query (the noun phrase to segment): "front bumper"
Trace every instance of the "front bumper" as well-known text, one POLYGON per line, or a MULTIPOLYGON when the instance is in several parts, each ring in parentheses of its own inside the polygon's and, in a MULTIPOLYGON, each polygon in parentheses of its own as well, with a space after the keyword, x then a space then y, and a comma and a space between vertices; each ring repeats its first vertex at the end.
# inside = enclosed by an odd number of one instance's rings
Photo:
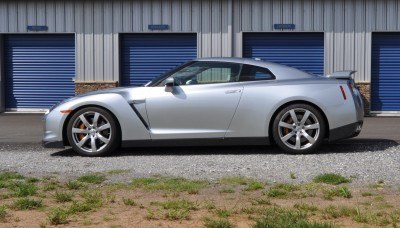
POLYGON ((330 130, 329 135, 329 141, 334 141, 342 139, 350 138, 358 136, 361 131, 363 125, 363 121, 358 121, 360 122, 357 122, 350 124, 337 128, 330 130))

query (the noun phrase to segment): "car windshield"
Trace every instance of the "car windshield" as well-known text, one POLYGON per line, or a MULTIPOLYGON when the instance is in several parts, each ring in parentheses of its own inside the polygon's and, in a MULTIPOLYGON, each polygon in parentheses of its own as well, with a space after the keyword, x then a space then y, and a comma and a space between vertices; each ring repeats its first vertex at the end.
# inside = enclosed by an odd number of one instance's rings
POLYGON ((189 61, 168 71, 164 73, 159 76, 156 77, 152 80, 143 85, 145 87, 149 87, 157 85, 158 83, 167 77, 167 76, 172 74, 189 65, 193 63, 193 61, 189 61))

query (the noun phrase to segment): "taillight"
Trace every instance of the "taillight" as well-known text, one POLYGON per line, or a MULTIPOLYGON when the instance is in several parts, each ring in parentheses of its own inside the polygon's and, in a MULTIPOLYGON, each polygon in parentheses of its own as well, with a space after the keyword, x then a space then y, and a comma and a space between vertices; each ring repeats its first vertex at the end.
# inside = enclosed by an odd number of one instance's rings
POLYGON ((342 85, 340 85, 341 93, 342 91, 343 99, 346 100, 347 99, 345 91, 342 85))

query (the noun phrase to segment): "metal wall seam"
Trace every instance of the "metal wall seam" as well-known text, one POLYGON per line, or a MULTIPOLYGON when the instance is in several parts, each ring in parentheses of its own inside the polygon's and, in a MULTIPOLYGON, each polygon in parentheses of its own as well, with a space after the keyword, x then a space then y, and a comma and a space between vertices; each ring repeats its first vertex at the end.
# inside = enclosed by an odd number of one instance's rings
POLYGON ((103 4, 104 4, 103 9, 104 14, 103 21, 103 39, 104 43, 103 46, 104 50, 103 54, 104 78, 105 81, 113 81, 113 63, 114 65, 113 59, 114 55, 113 46, 113 4, 112 0, 105 0, 103 4))
POLYGON ((94 45, 93 28, 94 22, 93 13, 94 15, 93 8, 93 1, 85 1, 84 4, 84 35, 85 39, 84 40, 85 44, 84 47, 84 54, 85 58, 84 59, 85 71, 84 80, 89 81, 95 81, 94 68, 98 66, 94 66, 94 45))
POLYGON ((26 1, 18 1, 17 4, 17 31, 20 32, 27 32, 26 25, 27 27, 27 6, 26 1))
POLYGON ((75 28, 75 35, 76 51, 75 49, 76 55, 76 76, 75 80, 78 81, 83 81, 85 80, 84 75, 85 77, 85 48, 84 17, 83 2, 76 2, 74 6, 75 8, 74 12, 75 28))
POLYGON ((94 79, 96 80, 100 80, 104 81, 105 80, 104 71, 104 49, 105 45, 104 36, 105 32, 104 27, 104 13, 103 9, 104 1, 102 2, 96 2, 93 7, 93 18, 94 18, 93 22, 94 22, 93 26, 94 46, 93 55, 94 53, 94 79))
POLYGON ((8 6, 8 1, 0 1, 0 32, 6 33, 7 31, 8 33, 8 27, 9 23, 8 18, 9 18, 8 11, 9 13, 8 6))

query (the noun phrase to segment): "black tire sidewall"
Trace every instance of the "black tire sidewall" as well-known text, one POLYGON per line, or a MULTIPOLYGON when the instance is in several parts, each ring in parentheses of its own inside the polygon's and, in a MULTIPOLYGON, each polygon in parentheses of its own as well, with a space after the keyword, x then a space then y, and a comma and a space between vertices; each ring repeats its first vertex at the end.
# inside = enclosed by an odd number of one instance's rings
POLYGON ((283 150, 289 153, 294 154, 308 154, 314 152, 322 143, 324 139, 326 131, 326 126, 325 121, 320 111, 313 107, 313 106, 306 104, 292 104, 282 109, 276 116, 273 123, 272 134, 273 132, 273 138, 276 144, 283 150), (313 145, 306 149, 300 150, 296 150, 289 147, 283 143, 279 135, 279 122, 283 115, 287 112, 292 109, 297 109, 295 108, 299 108, 307 110, 313 113, 316 117, 317 118, 320 125, 320 130, 319 135, 317 139, 314 143, 313 145))
POLYGON ((73 114, 73 115, 69 120, 69 122, 67 128, 67 136, 70 146, 77 152, 82 155, 87 156, 102 156, 110 153, 116 150, 118 147, 120 143, 120 136, 119 131, 117 127, 117 123, 114 116, 107 111, 101 108, 95 107, 88 107, 80 110, 73 114), (112 132, 110 140, 108 144, 105 148, 100 151, 95 153, 87 152, 83 150, 76 145, 75 144, 73 138, 72 130, 74 121, 82 114, 88 112, 97 112, 104 116, 109 122, 111 129, 112 132))

